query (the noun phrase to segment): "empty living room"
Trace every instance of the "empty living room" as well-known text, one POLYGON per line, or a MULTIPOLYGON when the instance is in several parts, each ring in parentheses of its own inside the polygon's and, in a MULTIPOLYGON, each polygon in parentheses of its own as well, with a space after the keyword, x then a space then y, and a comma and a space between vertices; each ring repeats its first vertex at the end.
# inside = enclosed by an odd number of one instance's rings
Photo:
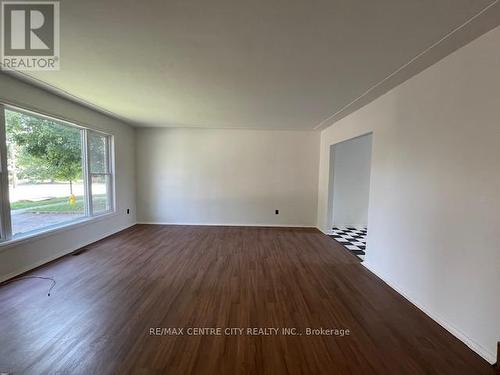
POLYGON ((79 374, 260 375, 300 374, 433 375, 500 374, 500 0, 256 1, 0 0, 0 374, 67 375, 79 374))

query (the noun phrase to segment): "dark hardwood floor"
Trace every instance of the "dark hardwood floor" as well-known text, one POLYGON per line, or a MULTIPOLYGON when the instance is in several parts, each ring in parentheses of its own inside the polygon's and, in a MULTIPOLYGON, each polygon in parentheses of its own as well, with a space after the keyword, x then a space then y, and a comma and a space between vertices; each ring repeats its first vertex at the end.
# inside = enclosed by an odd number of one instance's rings
POLYGON ((494 374, 493 368, 459 341, 382 282, 332 239, 312 229, 162 226, 138 225, 92 245, 78 256, 67 256, 29 273, 56 278, 57 284, 48 298, 49 281, 32 279, 17 282, 0 287, 0 372, 30 374, 366 374, 494 374), (191 327, 245 328, 245 334, 240 336, 188 336, 186 330, 191 327), (247 335, 246 328, 297 328, 303 335, 247 335), (307 327, 348 329, 351 334, 343 336, 309 336, 305 334, 307 327), (182 335, 160 336, 150 335, 150 328, 185 328, 182 335))

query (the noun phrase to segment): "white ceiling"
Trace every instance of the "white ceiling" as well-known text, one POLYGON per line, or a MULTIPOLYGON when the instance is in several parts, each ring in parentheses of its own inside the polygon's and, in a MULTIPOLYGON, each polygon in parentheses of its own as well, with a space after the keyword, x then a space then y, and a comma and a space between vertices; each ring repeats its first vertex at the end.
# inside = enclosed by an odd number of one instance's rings
POLYGON ((171 0, 167 1, 107 0, 61 1, 61 70, 56 72, 28 72, 32 77, 93 106, 110 112, 136 126, 180 126, 230 128, 311 129, 327 124, 327 119, 456 28, 494 2, 490 0, 285 0, 171 0))

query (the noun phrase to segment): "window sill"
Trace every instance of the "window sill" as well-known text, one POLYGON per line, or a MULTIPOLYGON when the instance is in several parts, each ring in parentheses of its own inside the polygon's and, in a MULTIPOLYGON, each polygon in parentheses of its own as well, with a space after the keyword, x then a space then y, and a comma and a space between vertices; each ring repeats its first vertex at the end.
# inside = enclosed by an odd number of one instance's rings
POLYGON ((107 219, 118 215, 119 214, 115 211, 107 213, 92 217, 87 217, 77 220, 70 222, 66 224, 45 230, 28 234, 12 239, 0 242, 0 252, 1 252, 8 248, 26 243, 32 242, 36 240, 80 227, 107 219))

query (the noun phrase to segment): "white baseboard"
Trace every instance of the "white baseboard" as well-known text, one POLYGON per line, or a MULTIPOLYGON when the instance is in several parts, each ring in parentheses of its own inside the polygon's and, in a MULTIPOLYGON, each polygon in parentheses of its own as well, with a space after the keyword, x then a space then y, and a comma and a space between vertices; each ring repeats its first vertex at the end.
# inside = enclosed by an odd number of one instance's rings
POLYGON ((317 229, 321 232, 326 235, 331 235, 333 234, 333 230, 331 229, 326 230, 319 227, 316 227, 316 229, 317 229))
POLYGON ((367 227, 367 224, 333 224, 332 227, 350 227, 359 228, 363 228, 367 227))
MULTIPOLYGON (((49 257, 29 265, 28 265, 8 274, 0 276, 0 283, 4 281, 8 280, 24 273, 50 262, 67 254, 68 254, 77 249, 76 247, 75 249, 65 250, 49 257)), ((80 248, 81 246, 77 247, 80 248)))
POLYGON ((83 247, 87 246, 102 239, 112 235, 135 225, 137 223, 133 223, 127 225, 120 229, 111 232, 100 238, 90 242, 86 242, 77 244, 69 248, 43 259, 29 265, 25 266, 10 273, 5 275, 0 275, 0 283, 15 277, 43 265, 68 254, 83 247))
POLYGON ((401 295, 432 319, 457 338, 465 344, 472 350, 485 359, 488 363, 493 364, 496 362, 496 355, 485 348, 480 344, 473 340, 460 330, 448 322, 438 314, 432 311, 426 306, 411 297, 393 281, 382 275, 378 272, 369 264, 366 261, 361 263, 364 266, 371 272, 377 276, 398 293, 401 295))
POLYGON ((138 221, 137 224, 160 225, 166 225, 189 226, 220 226, 243 227, 263 227, 296 228, 318 228, 314 225, 307 225, 285 224, 281 224, 271 223, 267 224, 255 223, 201 223, 186 222, 188 223, 180 222, 167 222, 145 221, 138 221))

